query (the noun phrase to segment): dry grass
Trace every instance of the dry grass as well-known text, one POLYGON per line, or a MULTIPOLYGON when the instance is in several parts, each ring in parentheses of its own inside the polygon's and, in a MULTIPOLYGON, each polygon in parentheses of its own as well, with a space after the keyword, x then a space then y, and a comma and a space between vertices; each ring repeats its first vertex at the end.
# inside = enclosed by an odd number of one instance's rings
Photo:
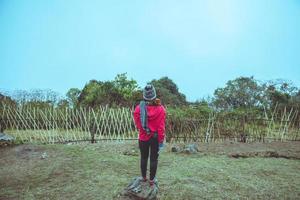
MULTIPOLYGON (((0 163, 0 199, 119 199, 118 195, 131 179, 139 174, 139 161, 137 145, 131 142, 106 142, 93 145, 84 144, 78 145, 24 145, 0 149, 1 158, 0 163), (49 156, 45 159, 41 159, 41 155, 45 152, 49 156), (131 155, 124 155, 124 152, 131 152, 131 155)), ((158 178, 160 186, 159 199, 266 199, 300 199, 300 161, 280 158, 259 158, 235 159, 222 155, 206 155, 200 154, 194 155, 176 154, 164 151, 160 156, 159 161, 158 178)))

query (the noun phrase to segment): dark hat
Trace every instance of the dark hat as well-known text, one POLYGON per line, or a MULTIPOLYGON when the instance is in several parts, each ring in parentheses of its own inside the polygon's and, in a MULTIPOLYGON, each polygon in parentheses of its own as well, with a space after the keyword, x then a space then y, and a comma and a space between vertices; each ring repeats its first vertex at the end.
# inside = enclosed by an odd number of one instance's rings
POLYGON ((149 84, 147 84, 144 89, 143 92, 143 96, 144 100, 149 101, 154 100, 156 97, 156 91, 153 85, 149 84))

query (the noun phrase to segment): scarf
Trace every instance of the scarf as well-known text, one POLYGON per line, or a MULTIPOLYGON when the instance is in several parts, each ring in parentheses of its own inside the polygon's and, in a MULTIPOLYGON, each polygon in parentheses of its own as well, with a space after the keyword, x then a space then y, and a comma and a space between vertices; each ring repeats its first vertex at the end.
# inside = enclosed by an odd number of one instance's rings
POLYGON ((147 105, 145 101, 141 101, 140 104, 140 116, 142 127, 146 132, 148 136, 151 132, 148 126, 148 121, 147 117, 148 119, 147 112, 147 107, 146 107, 147 105))

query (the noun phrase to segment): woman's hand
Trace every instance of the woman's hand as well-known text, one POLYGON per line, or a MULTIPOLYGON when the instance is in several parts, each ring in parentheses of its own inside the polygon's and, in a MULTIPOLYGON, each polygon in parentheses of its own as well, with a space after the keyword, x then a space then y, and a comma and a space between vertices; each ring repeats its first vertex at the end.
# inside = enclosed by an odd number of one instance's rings
POLYGON ((157 152, 161 152, 162 151, 164 147, 164 143, 159 143, 159 151, 157 152))

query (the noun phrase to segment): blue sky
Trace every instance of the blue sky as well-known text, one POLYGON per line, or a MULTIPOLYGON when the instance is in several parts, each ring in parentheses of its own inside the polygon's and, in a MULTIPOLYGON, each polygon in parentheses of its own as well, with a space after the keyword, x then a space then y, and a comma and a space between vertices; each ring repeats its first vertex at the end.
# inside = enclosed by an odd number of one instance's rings
POLYGON ((59 0, 0 0, 0 88, 6 90, 22 89, 47 88, 65 94, 69 88, 74 87, 82 88, 90 79, 103 80, 112 80, 119 73, 127 72, 128 76, 138 81, 140 86, 151 80, 166 76, 174 80, 182 93, 186 94, 188 100, 193 101, 212 94, 217 87, 223 87, 228 80, 241 76, 253 76, 260 80, 267 80, 280 78, 293 81, 299 88, 300 84, 300 1, 294 0, 235 0, 208 0, 182 1, 170 0, 152 1, 126 0, 93 1, 59 0))

